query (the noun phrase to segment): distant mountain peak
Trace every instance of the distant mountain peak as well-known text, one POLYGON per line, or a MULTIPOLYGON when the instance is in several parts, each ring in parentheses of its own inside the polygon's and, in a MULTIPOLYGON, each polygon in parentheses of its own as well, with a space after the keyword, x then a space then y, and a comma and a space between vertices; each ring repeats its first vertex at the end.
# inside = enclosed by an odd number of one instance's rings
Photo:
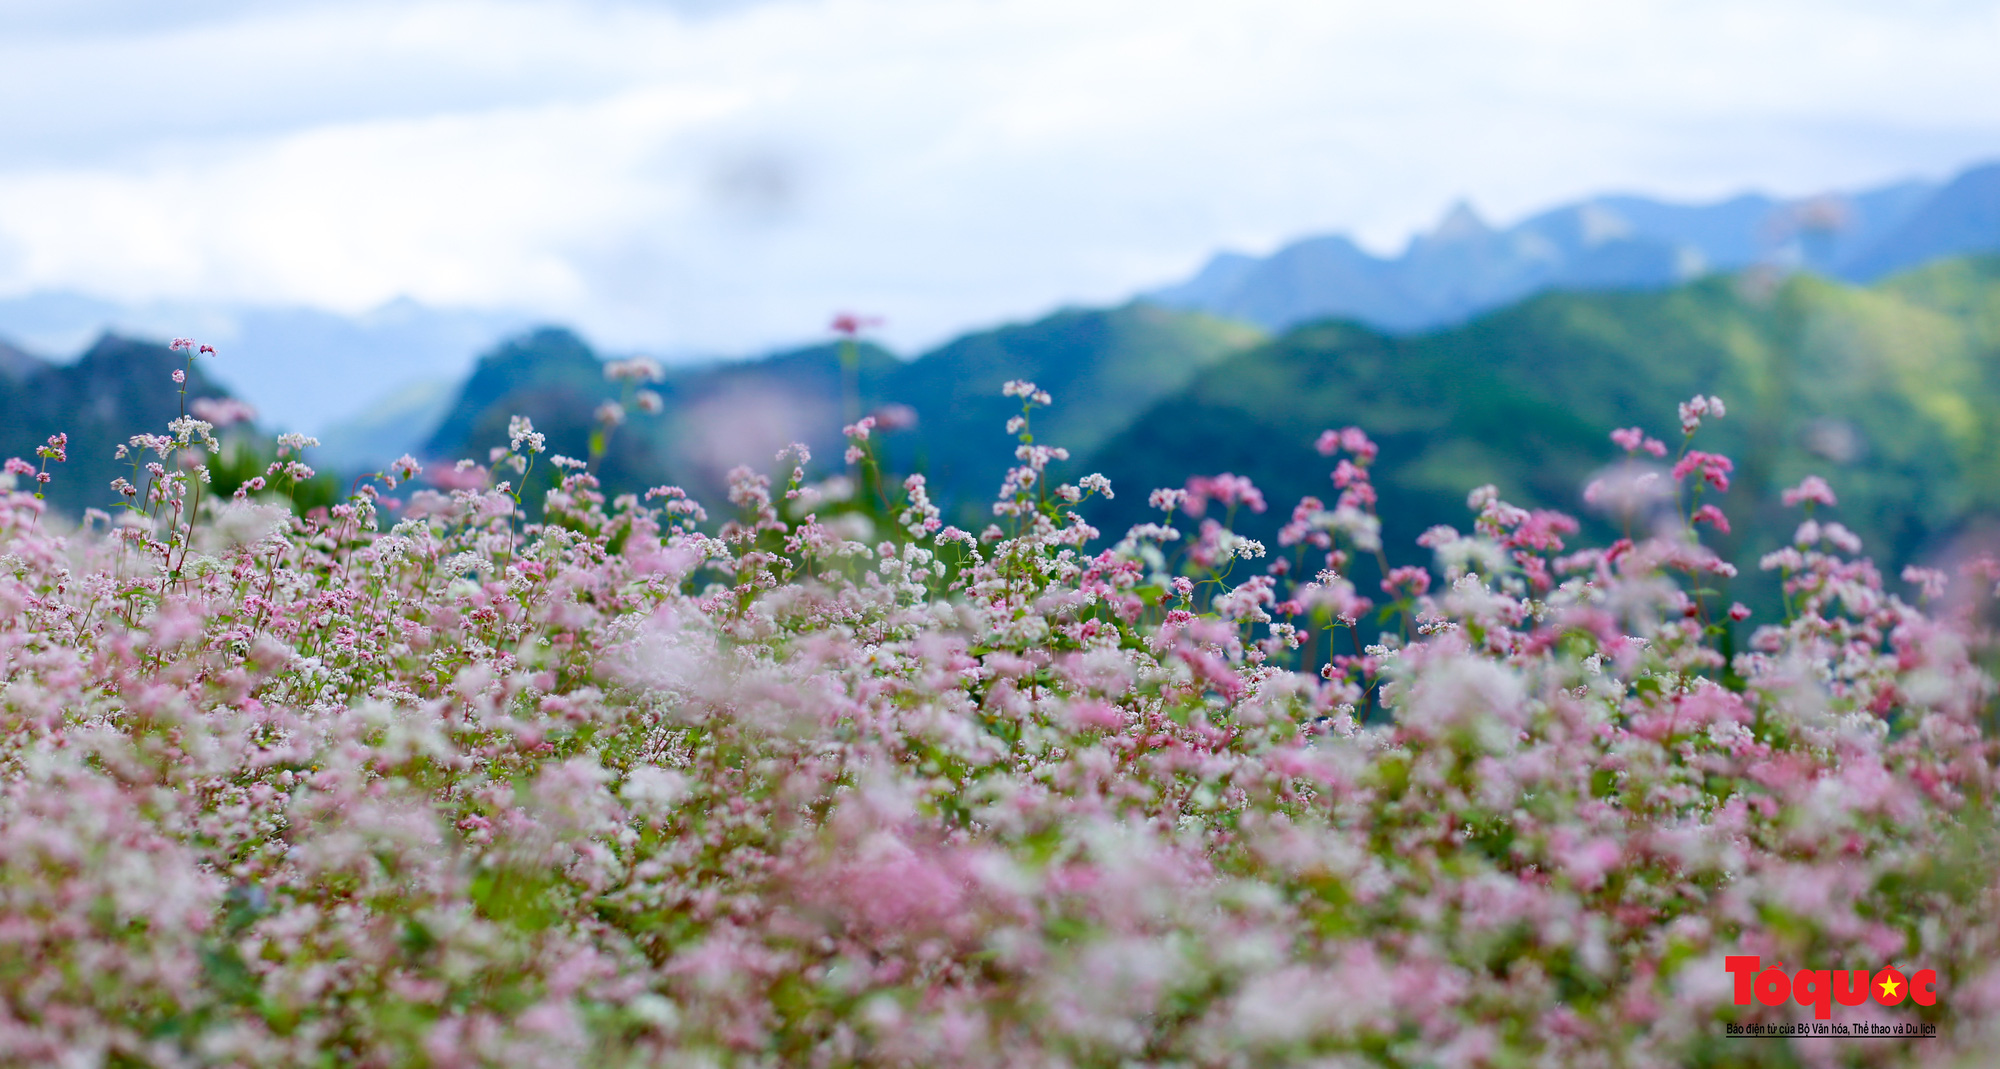
POLYGON ((1594 201, 1585 203, 1577 208, 1577 217, 1582 241, 1587 248, 1594 248, 1614 241, 1632 238, 1638 232, 1631 220, 1609 206, 1594 201))
POLYGON ((1449 243, 1481 238, 1491 235, 1494 231, 1479 215, 1469 200, 1461 199, 1454 203, 1434 230, 1426 237, 1430 242, 1449 243))
POLYGON ((0 377, 15 383, 21 382, 37 372, 49 366, 49 362, 0 339, 0 377))
POLYGON ((1735 271, 1761 264, 1800 269, 1850 281, 1867 281, 1944 256, 2000 249, 2000 163, 1968 169, 1948 183, 1905 181, 1867 190, 1784 198, 1748 193, 1706 204, 1675 204, 1632 195, 1602 195, 1548 210, 1503 228, 1492 227, 1465 199, 1454 203, 1433 230, 1416 236, 1398 257, 1375 257, 1337 236, 1317 235, 1295 241, 1260 259, 1233 254, 1213 258, 1197 277, 1146 295, 1162 304, 1242 320, 1275 332, 1329 317, 1353 319, 1393 333, 1446 327, 1547 290, 1659 289, 1706 273, 1735 271))

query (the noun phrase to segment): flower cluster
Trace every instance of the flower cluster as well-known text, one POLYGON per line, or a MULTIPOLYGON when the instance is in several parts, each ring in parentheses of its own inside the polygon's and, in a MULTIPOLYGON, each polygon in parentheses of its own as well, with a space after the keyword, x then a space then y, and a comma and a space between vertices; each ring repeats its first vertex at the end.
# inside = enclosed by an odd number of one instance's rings
MULTIPOLYGON (((1731 572, 1686 524, 1605 548, 1572 547, 1577 522, 1474 490, 1466 528, 1426 532, 1431 559, 1384 567, 1380 610, 1343 574, 1353 552, 1385 556, 1369 474, 1377 446, 1353 427, 1321 438, 1340 501, 1300 503, 1274 557, 1211 514, 1186 540, 1171 524, 1198 500, 1263 507, 1249 481, 1220 475, 1149 495, 1165 516, 1105 545, 1076 509, 1113 489, 1101 475, 1058 483, 1061 451, 1032 441, 1026 422, 1049 395, 1013 382, 1020 442, 997 522, 978 534, 943 524, 921 477, 871 481, 867 420, 852 426, 848 472, 810 483, 803 447, 781 453, 778 479, 739 469, 719 527, 677 486, 609 499, 585 464, 555 457, 535 523, 519 500, 543 437, 522 419, 488 466, 393 464, 381 487, 429 479, 397 507, 372 482, 341 505, 299 516, 275 488, 205 495, 204 422, 132 439, 127 509, 64 528, 25 492, 0 498, 0 1060, 21 1064, 197 1066, 364 1065, 1715 1065, 1978 1060, 2000 1037, 2000 915, 1987 633, 2000 563, 1911 573, 1936 615, 1904 600, 1824 520, 1763 562, 1784 575, 1787 617, 1737 639, 1712 587, 1731 572), (1742 956, 1804 970, 1930 970, 1936 998, 1893 1005, 1735 998, 1742 956), (1723 1026, 1841 1020, 1942 1024, 1938 1040, 1729 1042, 1723 1026)), ((1727 460, 1703 458, 1665 480, 1727 489, 1727 460)), ((1832 506, 1820 482, 1792 499, 1832 506)))

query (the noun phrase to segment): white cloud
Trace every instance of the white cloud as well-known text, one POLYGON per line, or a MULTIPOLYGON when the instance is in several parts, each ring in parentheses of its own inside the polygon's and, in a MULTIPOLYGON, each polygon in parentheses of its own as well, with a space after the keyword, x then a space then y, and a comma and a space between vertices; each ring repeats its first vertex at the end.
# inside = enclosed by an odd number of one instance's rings
POLYGON ((1264 0, 825 0, 752 4, 529 4, 458 0, 397 4, 200 4, 188 18, 128 21, 140 7, 98 0, 93 18, 40 13, 0 39, 0 95, 23 104, 0 113, 0 141, 17 147, 0 165, 0 293, 66 287, 117 299, 283 301, 359 310, 403 294, 434 303, 519 307, 571 320, 607 343, 735 352, 813 335, 838 307, 885 313, 905 345, 1067 300, 1106 301, 1187 272, 1218 245, 1265 248, 1308 231, 1347 230, 1384 249, 1464 195, 1501 218, 1606 187, 1701 198, 1756 185, 1795 193, 1948 170, 2000 150, 2000 14, 1991 4, 1865 5, 1816 0, 1374 4, 1264 0))

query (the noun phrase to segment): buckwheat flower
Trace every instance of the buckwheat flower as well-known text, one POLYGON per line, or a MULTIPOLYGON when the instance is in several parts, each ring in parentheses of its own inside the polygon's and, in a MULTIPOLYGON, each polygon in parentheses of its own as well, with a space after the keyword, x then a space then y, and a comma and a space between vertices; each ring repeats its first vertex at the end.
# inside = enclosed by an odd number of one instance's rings
POLYGON ((196 343, 194 339, 188 338, 177 337, 170 342, 169 349, 172 351, 191 350, 195 347, 196 343))
POLYGON ((1180 489, 1154 489, 1149 496, 1149 505, 1153 508, 1171 512, 1181 509, 1187 501, 1187 491, 1180 489))
POLYGON ((1728 520, 1719 507, 1713 504, 1704 504, 1692 515, 1692 522, 1698 524, 1706 522, 1712 526, 1721 534, 1728 534, 1731 530, 1728 520))
POLYGON ((918 422, 918 416, 916 410, 907 404, 891 403, 882 406, 872 413, 876 428, 884 432, 892 432, 914 428, 918 422))
POLYGON ((1341 447, 1354 456, 1356 463, 1365 466, 1371 463, 1378 456, 1379 448, 1360 427, 1350 426, 1339 431, 1341 447))
POLYGON ((1610 433, 1611 439, 1629 454, 1636 453, 1642 450, 1656 457, 1664 457, 1666 453, 1666 445, 1659 440, 1645 436, 1641 428, 1633 427, 1615 430, 1610 433))
POLYGON ((212 426, 205 421, 191 416, 183 416, 169 422, 169 428, 173 433, 173 440, 180 445, 200 444, 210 449, 218 449, 219 445, 212 435, 212 426))
POLYGON ((1749 618, 1751 610, 1740 602, 1732 603, 1727 615, 1732 620, 1740 622, 1749 618))
POLYGON ((856 442, 863 442, 868 440, 877 424, 875 417, 869 416, 863 418, 852 424, 845 425, 842 429, 842 435, 856 442))
POLYGON ((1690 449, 1672 468, 1671 477, 1677 481, 1699 469, 1702 479, 1715 486, 1717 490, 1726 492, 1730 484, 1729 476, 1733 469, 1733 463, 1727 456, 1690 449))
POLYGON ((662 412, 664 408, 664 403, 661 395, 651 389, 639 389, 634 396, 634 402, 642 412, 651 415, 656 415, 662 412))
POLYGON ((1933 600, 1942 596, 1948 586, 1948 578, 1944 570, 1910 565, 1903 570, 1901 577, 1904 581, 1918 585, 1925 600, 1933 600))
POLYGON ((17 457, 10 457, 5 461, 4 468, 5 473, 13 475, 21 475, 34 476, 37 472, 36 467, 17 457))
POLYGON ((1505 548, 1488 537, 1459 537, 1437 543, 1433 551, 1439 568, 1448 580, 1455 581, 1468 574, 1499 575, 1508 571, 1509 561, 1505 548))
POLYGON ((621 425, 626 417, 624 406, 614 401, 606 401, 597 406, 594 412, 594 417, 596 421, 609 427, 615 427, 621 425))
POLYGON ((1109 500, 1115 498, 1110 480, 1100 473, 1092 473, 1083 477, 1079 482, 1079 486, 1087 493, 1095 494, 1109 500))
POLYGON ((190 410, 194 415, 218 428, 244 423, 254 422, 258 414, 252 405, 235 398, 198 398, 190 403, 190 410))
POLYGON ((633 382, 656 383, 663 381, 665 372, 659 361, 647 356, 636 356, 628 359, 608 361, 605 365, 604 373, 607 380, 615 382, 633 382))
POLYGON ((1703 416, 1723 417, 1725 413, 1724 405, 1719 397, 1695 395, 1690 401, 1680 404, 1678 412, 1684 433, 1691 434, 1700 427, 1703 416))
POLYGON ((184 384, 186 380, 186 375, 183 369, 175 368, 172 373, 172 380, 177 384, 184 384))
POLYGON ((865 329, 882 325, 886 321, 880 316, 864 316, 849 312, 843 312, 834 316, 830 324, 830 329, 835 332, 853 338, 865 329))
POLYGON ((389 465, 392 489, 399 481, 409 481, 421 473, 423 469, 420 463, 410 455, 405 453, 389 465))
POLYGON ((1039 389, 1034 383, 1024 380, 1011 380, 1003 385, 1003 396, 1018 397, 1031 404, 1042 406, 1047 406, 1052 403, 1052 398, 1047 392, 1039 389))
POLYGON ((1403 566, 1392 569, 1381 582, 1381 588, 1386 593, 1400 596, 1405 593, 1411 597, 1421 597, 1428 592, 1432 580, 1427 569, 1414 566, 1403 566))
POLYGON ((1859 537, 1843 525, 1835 521, 1824 525, 1822 536, 1827 543, 1848 554, 1857 554, 1861 551, 1862 543, 1859 537))
POLYGON ((1341 505, 1315 522, 1324 523, 1327 528, 1346 534, 1357 549, 1365 553, 1373 553, 1381 548, 1380 528, 1382 523, 1378 517, 1348 505, 1341 505))
POLYGON ((1784 490, 1781 495, 1784 506, 1794 506, 1804 503, 1814 503, 1832 507, 1837 504, 1837 499, 1829 484, 1818 475, 1807 475, 1797 486, 1784 490))
POLYGON ((1184 505, 1189 514, 1202 515, 1209 500, 1215 500, 1232 507, 1240 505, 1249 507, 1252 512, 1263 513, 1267 508, 1264 496, 1249 478, 1226 472, 1212 477, 1193 476, 1187 482, 1184 505))
POLYGON ((545 450, 545 436, 534 430, 531 419, 525 416, 515 415, 510 417, 508 433, 511 450, 519 451, 525 444, 529 453, 538 454, 545 450))

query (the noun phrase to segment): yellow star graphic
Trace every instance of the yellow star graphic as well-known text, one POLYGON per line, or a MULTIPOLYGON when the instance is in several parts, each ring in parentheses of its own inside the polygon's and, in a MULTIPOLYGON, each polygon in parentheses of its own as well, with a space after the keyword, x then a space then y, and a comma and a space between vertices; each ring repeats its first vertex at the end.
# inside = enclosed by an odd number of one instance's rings
POLYGON ((1900 985, 1894 979, 1884 978, 1881 983, 1884 998, 1891 998, 1895 996, 1900 985))

